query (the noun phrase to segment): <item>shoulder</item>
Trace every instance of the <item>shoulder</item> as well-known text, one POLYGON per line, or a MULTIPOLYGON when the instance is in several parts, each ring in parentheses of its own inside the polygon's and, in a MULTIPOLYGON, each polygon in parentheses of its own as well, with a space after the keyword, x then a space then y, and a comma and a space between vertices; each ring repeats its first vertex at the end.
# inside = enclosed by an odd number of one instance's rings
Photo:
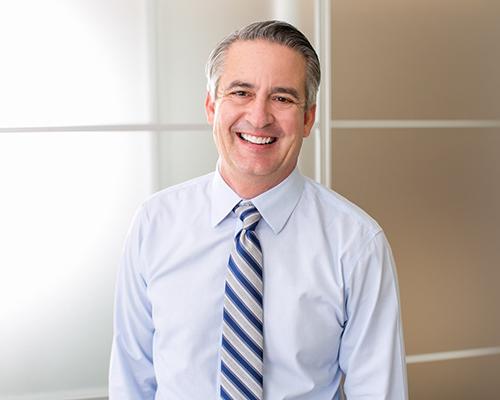
POLYGON ((393 264, 392 255, 389 244, 381 227, 376 220, 358 206, 341 195, 307 178, 306 180, 303 197, 302 212, 306 212, 311 216, 307 219, 316 226, 315 230, 330 246, 343 276, 346 281, 350 281, 352 275, 357 266, 358 273, 364 276, 369 268, 375 274, 386 270, 390 271, 393 264))
POLYGON ((364 232, 368 235, 374 235, 382 230, 377 221, 361 208, 349 200, 338 193, 321 185, 309 178, 306 177, 303 198, 303 203, 309 208, 316 209, 325 227, 333 227, 344 230, 359 230, 364 232))
POLYGON ((159 213, 180 211, 188 207, 192 209, 198 207, 208 201, 210 194, 214 172, 208 174, 171 186, 155 193, 144 201, 142 208, 151 218, 159 213))

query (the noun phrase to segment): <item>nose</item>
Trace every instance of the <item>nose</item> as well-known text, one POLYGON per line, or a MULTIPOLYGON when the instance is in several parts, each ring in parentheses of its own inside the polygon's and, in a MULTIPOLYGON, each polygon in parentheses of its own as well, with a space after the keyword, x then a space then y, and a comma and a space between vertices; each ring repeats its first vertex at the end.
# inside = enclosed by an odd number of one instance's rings
POLYGON ((273 123, 274 119, 270 103, 265 96, 257 96, 249 103, 247 111, 247 119, 250 124, 256 129, 260 129, 264 128, 273 123))

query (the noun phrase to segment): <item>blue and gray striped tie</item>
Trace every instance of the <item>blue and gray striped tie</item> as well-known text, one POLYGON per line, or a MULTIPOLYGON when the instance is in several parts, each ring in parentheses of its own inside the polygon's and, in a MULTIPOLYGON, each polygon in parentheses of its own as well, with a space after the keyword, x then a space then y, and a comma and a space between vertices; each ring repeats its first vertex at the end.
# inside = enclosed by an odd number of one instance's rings
POLYGON ((261 217, 258 210, 249 202, 239 204, 234 210, 236 214, 243 222, 243 226, 236 236, 229 260, 229 267, 227 273, 224 302, 221 359, 221 380, 220 393, 221 399, 232 400, 263 400, 263 291, 262 250, 258 239, 254 231, 261 217))

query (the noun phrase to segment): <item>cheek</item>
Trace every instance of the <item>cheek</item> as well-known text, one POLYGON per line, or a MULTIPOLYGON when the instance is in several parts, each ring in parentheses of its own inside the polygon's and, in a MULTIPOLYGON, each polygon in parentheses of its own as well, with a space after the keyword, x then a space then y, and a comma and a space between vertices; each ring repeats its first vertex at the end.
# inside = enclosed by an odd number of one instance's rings
POLYGON ((230 125, 231 121, 235 119, 238 114, 238 110, 232 105, 223 99, 218 105, 215 110, 215 120, 220 122, 218 123, 225 126, 230 125))
POLYGON ((303 138, 304 134, 304 124, 301 116, 297 116, 296 114, 292 116, 289 116, 289 118, 285 118, 281 120, 281 127, 284 132, 288 135, 293 137, 298 140, 298 138, 303 138))
POLYGON ((218 114, 214 124, 213 131, 214 140, 219 148, 220 149, 228 148, 234 141, 236 137, 231 131, 231 127, 233 124, 231 116, 225 112, 218 114))

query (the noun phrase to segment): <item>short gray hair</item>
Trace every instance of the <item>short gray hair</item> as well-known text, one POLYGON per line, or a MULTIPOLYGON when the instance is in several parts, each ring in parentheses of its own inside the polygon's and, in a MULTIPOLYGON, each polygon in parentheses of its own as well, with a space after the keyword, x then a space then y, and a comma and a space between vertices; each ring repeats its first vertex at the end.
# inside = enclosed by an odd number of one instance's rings
POLYGON ((215 98, 226 54, 230 46, 237 41, 265 40, 286 46, 300 53, 304 58, 306 65, 306 80, 305 84, 306 98, 305 108, 315 104, 321 76, 319 59, 314 49, 309 41, 299 30, 289 23, 273 20, 268 21, 255 22, 240 29, 230 34, 221 41, 218 44, 211 53, 206 66, 207 88, 214 100, 215 98))

